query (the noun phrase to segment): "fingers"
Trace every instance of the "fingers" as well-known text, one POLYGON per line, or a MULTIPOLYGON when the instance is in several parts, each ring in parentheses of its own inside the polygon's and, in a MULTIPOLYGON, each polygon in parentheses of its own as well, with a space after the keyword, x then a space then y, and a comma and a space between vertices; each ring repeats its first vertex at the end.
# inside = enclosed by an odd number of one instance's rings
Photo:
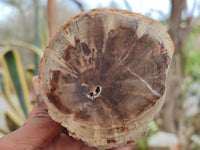
POLYGON ((133 142, 135 143, 132 143, 125 147, 121 147, 110 149, 113 150, 133 150, 137 143, 138 142, 133 142))
POLYGON ((31 121, 34 117, 38 110, 38 105, 41 110, 41 107, 47 107, 43 104, 45 103, 41 100, 41 98, 39 90, 38 76, 34 76, 32 81, 33 83, 34 90, 37 98, 36 97, 37 102, 34 106, 30 114, 29 115, 29 116, 26 121, 24 125, 25 125, 31 121))
MULTIPOLYGON (((38 109, 38 103, 36 103, 33 108, 30 114, 29 115, 29 116, 26 121, 24 125, 25 125, 31 121, 36 113, 37 113, 38 109)), ((38 76, 36 76, 33 78, 33 82, 32 80, 33 84, 34 90, 37 96, 39 95, 38 80, 38 76)))
POLYGON ((24 125, 25 125, 31 121, 34 117, 35 113, 36 114, 38 110, 38 104, 36 103, 33 108, 31 112, 24 125))
POLYGON ((33 85, 36 95, 39 95, 40 91, 39 93, 39 87, 38 76, 34 76, 32 82, 33 80, 33 85))
POLYGON ((30 141, 32 145, 44 145, 44 143, 46 143, 51 140, 62 131, 62 128, 59 123, 56 122, 52 120, 48 113, 47 107, 42 98, 40 94, 39 89, 38 77, 37 76, 33 78, 33 84, 35 92, 37 96, 37 102, 32 111, 29 117, 25 126, 22 126, 24 127, 20 129, 23 133, 27 133, 22 136, 29 138, 29 143, 30 141))
POLYGON ((42 98, 39 90, 39 85, 38 76, 35 76, 33 79, 33 84, 34 90, 35 92, 37 97, 38 109, 47 109, 47 107, 42 98))
MULTIPOLYGON (((48 113, 47 107, 42 98, 40 93, 39 88, 38 76, 35 76, 33 79, 33 84, 34 88, 37 98, 37 104, 38 110, 33 119, 35 119, 32 121, 37 121, 35 122, 43 124, 43 127, 51 126, 56 125, 54 126, 59 127, 60 131, 62 129, 59 124, 52 120, 48 113)), ((47 133, 49 133, 48 131, 47 133)))
POLYGON ((129 146, 133 149, 137 144, 137 140, 136 142, 129 144, 129 146))
POLYGON ((56 138, 55 138, 53 142, 55 144, 51 145, 48 145, 46 149, 51 150, 59 150, 63 149, 72 150, 97 150, 97 148, 91 147, 89 147, 82 142, 81 140, 77 140, 63 133, 61 134, 56 138))

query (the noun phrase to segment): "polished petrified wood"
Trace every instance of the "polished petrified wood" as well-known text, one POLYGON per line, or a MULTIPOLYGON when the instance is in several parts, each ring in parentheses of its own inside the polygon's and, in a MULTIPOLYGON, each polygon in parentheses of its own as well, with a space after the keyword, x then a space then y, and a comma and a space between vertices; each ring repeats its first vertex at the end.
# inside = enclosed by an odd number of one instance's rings
POLYGON ((94 146, 103 149, 125 145, 135 141, 146 135, 148 131, 148 124, 159 110, 164 102, 166 87, 166 79, 168 70, 173 54, 173 44, 166 30, 162 25, 155 21, 142 15, 123 10, 115 9, 95 9, 90 11, 81 13, 67 21, 59 30, 51 40, 45 51, 40 64, 39 75, 39 81, 41 93, 48 107, 50 116, 68 130, 69 134, 75 138, 80 139, 90 146, 94 146))

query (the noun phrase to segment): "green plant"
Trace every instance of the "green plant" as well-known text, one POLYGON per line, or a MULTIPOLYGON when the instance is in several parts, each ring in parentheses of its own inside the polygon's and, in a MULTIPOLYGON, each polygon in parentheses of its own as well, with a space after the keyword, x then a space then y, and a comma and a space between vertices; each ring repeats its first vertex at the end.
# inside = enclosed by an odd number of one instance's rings
POLYGON ((148 141, 150 137, 158 131, 159 131, 159 128, 156 122, 154 121, 153 121, 149 123, 149 128, 150 130, 147 137, 143 139, 140 139, 137 144, 137 148, 135 149, 139 148, 137 149, 143 150, 147 150, 148 148, 148 141))
MULTIPOLYGON (((9 131, 5 129, 0 129, 0 132, 4 133, 4 134, 10 131, 12 131, 23 125, 30 112, 32 107, 30 101, 28 87, 26 81, 19 54, 18 53, 15 49, 11 48, 8 47, 8 43, 3 47, 1 47, 0 52, 0 63, 1 67, 0 74, 0 90, 1 94, 5 100, 10 109, 6 111, 4 115, 9 131), (19 105, 14 101, 12 95, 16 95, 17 99, 18 99, 19 105)), ((25 47, 27 51, 28 50, 34 52, 40 59, 42 55, 42 50, 39 49, 29 44, 28 44, 21 42, 11 42, 10 45, 20 46, 21 47, 25 47)), ((30 76, 33 76, 33 70, 27 70, 30 76)), ((2 42, 0 42, 3 46, 2 42)))
POLYGON ((196 146, 196 149, 195 150, 200 148, 200 136, 195 134, 191 136, 191 140, 193 141, 196 146))
MULTIPOLYGON (((29 90, 31 90, 32 86, 32 80, 33 76, 37 74, 38 66, 39 66, 39 62, 43 54, 43 50, 46 46, 48 38, 47 31, 47 25, 45 21, 46 16, 43 12, 43 17, 39 19, 39 2, 36 0, 34 0, 34 13, 35 17, 34 22, 34 34, 35 32, 34 41, 34 45, 26 43, 22 41, 10 40, 12 41, 0 41, 0 92, 2 96, 10 109, 5 112, 4 116, 7 126, 9 130, 0 128, 0 133, 6 134, 14 130, 23 125, 31 110, 30 94, 29 90), (26 67, 26 69, 23 69, 18 51, 15 50, 16 47, 24 50, 33 52, 35 59, 34 65, 26 67), (17 102, 12 99, 14 94, 17 98, 17 102), (39 30, 41 25, 41 31, 39 30), (42 24, 39 22, 42 21, 42 24)), ((23 11, 20 12, 23 13, 23 11)))
POLYGON ((197 50, 191 50, 190 52, 189 50, 188 58, 186 62, 185 69, 185 73, 186 75, 190 75, 196 80, 200 79, 200 58, 199 60, 200 56, 200 52, 197 50))

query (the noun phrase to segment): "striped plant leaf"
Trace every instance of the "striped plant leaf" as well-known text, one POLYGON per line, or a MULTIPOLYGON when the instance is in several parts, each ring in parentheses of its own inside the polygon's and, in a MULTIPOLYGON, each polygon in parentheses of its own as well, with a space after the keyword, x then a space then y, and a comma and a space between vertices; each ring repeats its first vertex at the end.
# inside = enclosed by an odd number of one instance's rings
MULTIPOLYGON (((29 65, 29 67, 28 65, 24 71, 25 76, 27 85, 28 87, 29 92, 32 93, 34 93, 33 83, 33 79, 35 70, 35 66, 33 65, 29 65)), ((33 96, 34 99, 31 99, 31 104, 35 103, 35 96, 34 98, 33 96)), ((34 94, 30 94, 32 95, 34 94)))
POLYGON ((34 76, 35 66, 31 65, 30 65, 25 69, 25 72, 26 78, 27 76, 30 81, 31 79, 31 83, 34 76))
POLYGON ((0 138, 5 135, 9 133, 10 131, 7 129, 0 128, 0 138))
POLYGON ((25 119, 25 118, 21 109, 19 109, 18 104, 17 106, 16 102, 13 101, 11 91, 10 83, 8 79, 8 75, 5 74, 1 68, 0 73, 0 93, 3 97, 5 101, 10 109, 10 112, 11 110, 13 114, 14 112, 18 117, 19 119, 24 121, 25 119))
POLYGON ((9 41, 0 41, 0 46, 4 47, 11 46, 15 46, 23 48, 34 53, 40 57, 41 58, 43 54, 43 50, 42 50, 39 48, 31 44, 29 44, 25 42, 13 40, 11 41, 7 42, 9 41))
POLYGON ((10 131, 14 131, 15 130, 21 126, 22 126, 24 122, 21 120, 19 118, 16 114, 9 110, 4 113, 4 117, 6 121, 6 123, 10 131))
POLYGON ((0 70, 0 90, 1 94, 4 98, 9 107, 17 113, 18 113, 17 110, 16 105, 13 101, 11 97, 11 92, 9 88, 9 83, 6 75, 5 74, 4 72, 3 74, 3 70, 0 70))
POLYGON ((25 117, 27 118, 29 113, 31 109, 31 105, 30 103, 28 90, 24 75, 21 62, 19 56, 19 55, 15 50, 11 49, 5 52, 2 57, 1 60, 2 67, 3 67, 5 71, 8 76, 9 80, 10 80, 16 94, 19 100, 20 105, 23 111, 25 117))

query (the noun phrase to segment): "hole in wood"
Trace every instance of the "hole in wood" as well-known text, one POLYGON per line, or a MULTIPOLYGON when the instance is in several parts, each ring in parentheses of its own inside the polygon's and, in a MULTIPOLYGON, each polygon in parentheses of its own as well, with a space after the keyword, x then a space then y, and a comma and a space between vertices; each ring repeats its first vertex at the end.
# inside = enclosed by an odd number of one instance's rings
POLYGON ((95 86, 95 88, 91 91, 89 91, 86 95, 87 97, 93 101, 94 101, 95 98, 99 97, 99 95, 100 95, 102 91, 102 87, 99 85, 95 86))

